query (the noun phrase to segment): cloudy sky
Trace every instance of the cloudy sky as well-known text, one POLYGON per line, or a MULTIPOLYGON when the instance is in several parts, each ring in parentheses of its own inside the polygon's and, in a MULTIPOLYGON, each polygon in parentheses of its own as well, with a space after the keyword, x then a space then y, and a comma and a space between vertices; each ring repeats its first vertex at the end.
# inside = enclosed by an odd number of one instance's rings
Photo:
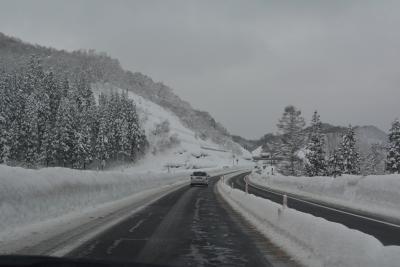
POLYGON ((117 58, 126 69, 141 72, 174 88, 175 92, 198 109, 207 110, 233 133, 252 139, 276 130, 276 123, 286 105, 293 104, 302 110, 307 122, 315 108, 320 112, 322 120, 334 124, 375 125, 386 131, 395 117, 400 117, 400 1, 337 0, 249 1, 221 0, 199 1, 183 0, 179 1, 159 0, 128 1, 72 0, 27 1, 17 0, 10 1, 0 0, 0 31, 30 42, 67 50, 93 48, 117 58))

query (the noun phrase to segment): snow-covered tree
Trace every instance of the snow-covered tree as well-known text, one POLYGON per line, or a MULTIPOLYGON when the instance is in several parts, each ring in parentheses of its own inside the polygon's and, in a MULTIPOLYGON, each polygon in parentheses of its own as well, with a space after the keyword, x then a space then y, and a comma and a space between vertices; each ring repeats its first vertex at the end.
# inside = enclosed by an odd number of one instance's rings
POLYGON ((76 128, 75 127, 74 119, 76 111, 74 104, 71 100, 64 96, 61 100, 56 117, 55 128, 55 134, 56 138, 52 144, 55 148, 55 157, 59 166, 67 167, 72 165, 74 158, 75 138, 76 133, 75 132, 76 128))
POLYGON ((340 143, 339 153, 343 161, 343 173, 345 174, 349 174, 356 175, 360 174, 360 155, 357 149, 356 144, 356 138, 355 134, 354 129, 350 124, 345 134, 343 135, 341 145, 340 143))
POLYGON ((24 144, 21 148, 22 152, 24 156, 22 160, 26 164, 31 167, 35 165, 37 161, 39 156, 38 151, 39 144, 38 127, 38 104, 34 94, 31 94, 28 98, 26 105, 22 122, 21 130, 20 134, 24 144))
POLYGON ((336 150, 333 150, 328 159, 327 170, 328 175, 335 177, 337 176, 341 176, 343 172, 343 160, 340 153, 336 150))
POLYGON ((72 99, 71 100, 75 102, 75 106, 77 109, 77 114, 75 118, 75 125, 78 127, 75 131, 75 139, 74 162, 73 166, 77 168, 81 168, 85 169, 88 164, 92 161, 93 157, 93 149, 92 147, 94 140, 92 128, 95 127, 95 116, 96 110, 95 105, 95 101, 90 85, 84 78, 81 78, 73 85, 71 95, 72 99))
MULTIPOLYGON (((6 119, 2 115, 0 112, 0 163, 3 163, 7 153, 7 138, 8 132, 6 126, 6 119)), ((1 94, 0 96, 1 98, 1 94)))
POLYGON ((308 143, 306 149, 307 147, 306 158, 307 162, 305 168, 308 176, 322 176, 326 175, 327 171, 327 165, 325 157, 325 140, 323 135, 321 132, 321 123, 319 114, 315 111, 312 118, 311 125, 311 130, 308 143))
POLYGON ((109 159, 109 146, 108 138, 107 123, 104 117, 103 116, 100 120, 98 133, 97 136, 95 147, 95 156, 100 165, 102 161, 105 161, 109 159))
POLYGON ((84 125, 80 125, 80 129, 77 131, 75 131, 74 142, 74 151, 73 166, 76 168, 86 169, 86 167, 92 160, 92 156, 90 134, 90 127, 86 124, 82 124, 84 125))
POLYGON ((293 176, 300 175, 301 172, 302 162, 297 155, 298 151, 303 147, 304 143, 304 136, 303 129, 305 125, 304 119, 301 115, 301 111, 296 109, 294 106, 287 106, 285 109, 283 114, 277 126, 282 135, 282 140, 279 153, 283 160, 280 164, 279 168, 281 173, 285 175, 291 175, 293 176))
POLYGON ((114 93, 110 96, 100 95, 98 105, 96 102, 87 76, 102 74, 79 72, 74 74, 72 82, 63 75, 51 72, 45 72, 38 57, 32 56, 24 68, 8 74, 0 71, 0 163, 4 162, 14 165, 19 164, 32 167, 39 165, 51 166, 62 166, 78 168, 85 168, 94 161, 117 160, 119 155, 123 155, 123 160, 135 160, 143 152, 146 145, 146 139, 143 131, 140 126, 135 104, 126 94, 114 93))
POLYGON ((6 143, 3 158, 8 164, 14 164, 22 161, 24 156, 22 150, 24 147, 24 139, 22 135, 22 121, 24 116, 25 104, 27 98, 23 91, 20 77, 15 73, 6 76, 4 82, 4 88, 1 108, 2 110, 2 117, 5 118, 5 133, 6 143))
POLYGON ((7 140, 8 134, 7 115, 8 117, 7 110, 7 102, 10 100, 6 98, 9 97, 6 95, 7 89, 7 81, 6 74, 0 72, 0 163, 3 163, 6 157, 7 153, 7 140))
POLYGON ((389 140, 387 157, 386 162, 386 170, 390 173, 400 173, 400 123, 398 119, 394 120, 396 121, 393 121, 392 125, 389 131, 389 140))
POLYGON ((368 154, 361 158, 361 173, 364 175, 373 175, 384 174, 385 148, 383 145, 376 143, 377 144, 372 144, 369 150, 368 154))
POLYGON ((36 55, 31 55, 31 56, 27 65, 28 65, 27 70, 23 73, 22 82, 22 89, 25 94, 29 95, 35 91, 41 89, 43 85, 44 74, 45 74, 42 66, 40 58, 36 55))

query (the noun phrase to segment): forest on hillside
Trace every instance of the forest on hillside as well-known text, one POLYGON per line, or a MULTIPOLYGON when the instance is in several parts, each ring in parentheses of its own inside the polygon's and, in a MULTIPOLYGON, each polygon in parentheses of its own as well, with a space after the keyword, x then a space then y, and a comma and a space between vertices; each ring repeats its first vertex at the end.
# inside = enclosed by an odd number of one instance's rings
POLYGON ((144 153, 147 146, 147 142, 144 132, 140 126, 135 104, 126 94, 114 93, 110 95, 101 94, 96 101, 90 85, 90 74, 83 72, 73 78, 50 71, 45 71, 38 56, 31 56, 23 68, 0 72, 0 162, 4 162, 9 165, 19 165, 28 167, 49 166, 59 166, 85 169, 92 166, 102 168, 110 161, 135 161, 144 153))

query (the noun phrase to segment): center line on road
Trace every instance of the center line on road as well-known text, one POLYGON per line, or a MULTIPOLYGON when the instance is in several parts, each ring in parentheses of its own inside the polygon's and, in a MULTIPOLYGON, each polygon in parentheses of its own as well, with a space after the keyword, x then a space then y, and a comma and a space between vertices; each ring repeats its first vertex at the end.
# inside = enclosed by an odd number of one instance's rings
POLYGON ((119 240, 115 240, 111 246, 107 249, 107 254, 110 254, 108 255, 112 254, 112 251, 124 240, 120 239, 117 239, 119 240))
POLYGON ((137 223, 131 228, 129 230, 130 234, 131 233, 141 225, 144 221, 144 219, 141 220, 137 223))

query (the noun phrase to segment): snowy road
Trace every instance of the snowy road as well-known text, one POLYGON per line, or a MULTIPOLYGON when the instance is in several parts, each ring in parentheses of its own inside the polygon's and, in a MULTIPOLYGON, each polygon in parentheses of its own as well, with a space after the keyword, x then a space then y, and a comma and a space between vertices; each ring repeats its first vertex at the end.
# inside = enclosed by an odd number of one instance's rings
MULTIPOLYGON (((367 217, 363 214, 347 210, 332 206, 322 205, 305 200, 292 198, 289 195, 288 200, 288 206, 299 211, 311 214, 318 217, 321 217, 329 221, 340 223, 352 229, 354 229, 373 236, 385 245, 393 245, 400 246, 400 225, 395 224, 390 222, 386 222, 379 218, 373 218, 367 217)), ((276 191, 263 189, 255 185, 249 184, 249 193, 265 198, 269 199, 277 203, 282 203, 282 193, 276 191)), ((231 179, 235 188, 245 191, 245 186, 244 177, 236 177, 231 179)))
POLYGON ((175 266, 295 266, 294 262, 279 249, 273 245, 260 234, 227 205, 216 192, 215 185, 219 177, 213 177, 209 187, 183 187, 167 195, 135 214, 72 251, 68 256, 82 258, 96 258, 112 260, 114 259, 175 266))

